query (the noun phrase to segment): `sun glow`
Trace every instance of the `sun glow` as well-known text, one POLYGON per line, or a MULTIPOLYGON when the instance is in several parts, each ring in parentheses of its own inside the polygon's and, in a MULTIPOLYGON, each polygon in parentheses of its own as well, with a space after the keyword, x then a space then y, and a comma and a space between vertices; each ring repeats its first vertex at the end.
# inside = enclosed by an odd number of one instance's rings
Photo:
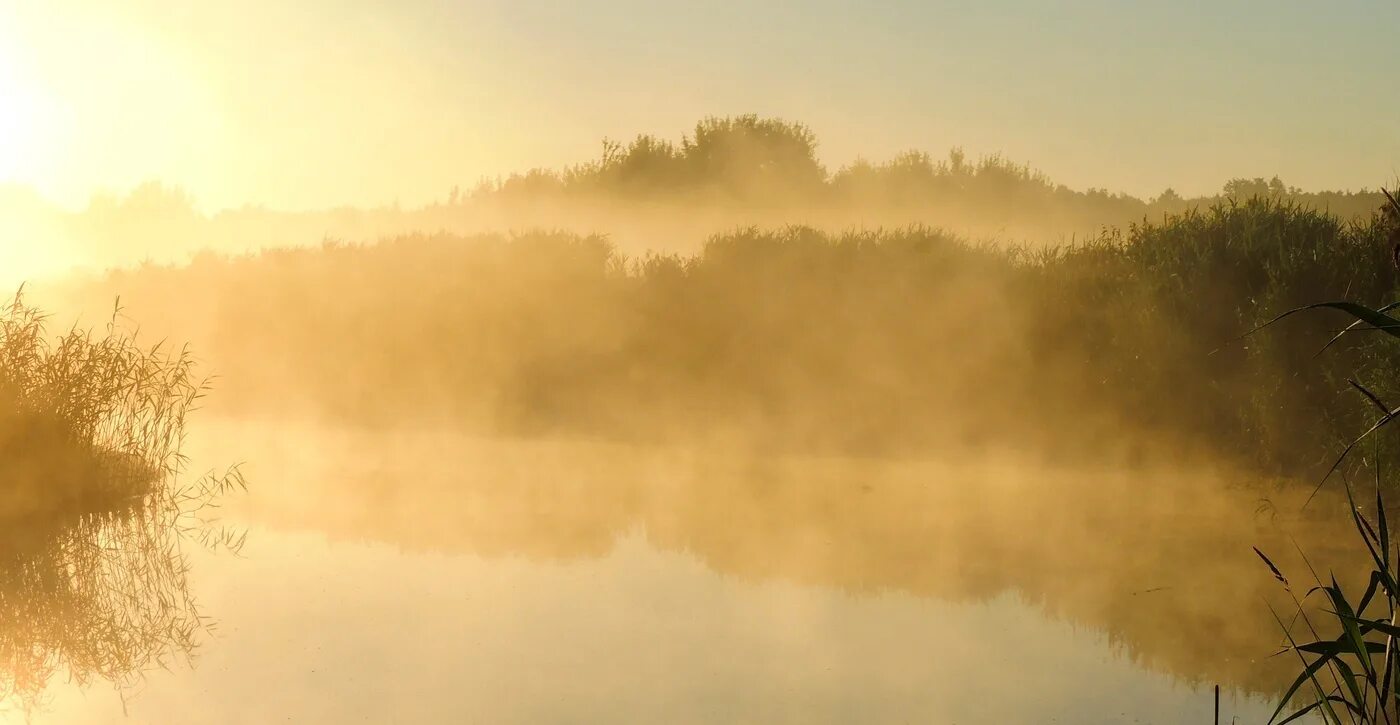
POLYGON ((4 74, 0 72, 0 178, 10 177, 26 164, 26 150, 32 147, 34 119, 36 104, 33 94, 4 74))
POLYGON ((44 169, 53 165, 52 160, 46 158, 50 136, 47 130, 52 128, 57 120, 53 101, 25 71, 24 67, 8 50, 12 51, 16 48, 0 36, 0 106, 0 182, 17 182, 32 183, 42 178, 44 169))

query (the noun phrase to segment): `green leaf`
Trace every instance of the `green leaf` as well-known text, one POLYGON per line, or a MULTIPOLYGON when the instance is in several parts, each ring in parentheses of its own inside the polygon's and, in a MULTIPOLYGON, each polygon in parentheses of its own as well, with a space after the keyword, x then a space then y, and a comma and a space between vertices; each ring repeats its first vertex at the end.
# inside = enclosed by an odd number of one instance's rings
MULTIPOLYGON (((1324 689, 1316 677, 1316 668, 1309 666, 1302 654, 1296 651, 1297 644, 1287 626, 1272 606, 1268 606, 1270 613, 1278 624, 1288 642, 1294 649, 1296 654, 1305 666, 1305 670, 1299 679, 1311 682, 1320 698, 1316 705, 1321 708, 1325 716, 1330 716, 1330 722, 1339 723, 1340 720, 1328 701, 1324 689)), ((1288 704, 1288 698, 1283 698, 1268 721, 1273 722, 1288 704)), ((1296 683, 1288 692, 1295 692, 1300 683, 1296 683)), ((1333 658, 1324 657, 1319 660, 1325 662, 1333 658)), ((1295 719, 1296 715, 1283 722, 1295 719)))
MULTIPOLYGON (((1364 703, 1365 699, 1362 688, 1357 685, 1358 676, 1344 660, 1337 658, 1334 662, 1340 673, 1339 679, 1348 689, 1353 699, 1349 700, 1341 699, 1350 709, 1355 709, 1353 704, 1360 705, 1364 703)), ((1366 657, 1364 661, 1370 661, 1366 657)))
POLYGON ((1400 338, 1400 319, 1393 318, 1381 311, 1352 302, 1342 301, 1333 301, 1311 304, 1291 309, 1249 331, 1245 336, 1251 335, 1297 313, 1317 309, 1334 309, 1346 312, 1371 327, 1396 337, 1400 338))
MULTIPOLYGON (((1389 575, 1390 540, 1386 512, 1380 485, 1380 464, 1379 455, 1376 456, 1375 466, 1377 475, 1376 506, 1380 539, 1380 545, 1383 555, 1381 571, 1389 575)), ((1390 589, 1391 598, 1395 598, 1395 589, 1390 589)))
POLYGON ((1359 602, 1357 609, 1358 615, 1365 612, 1376 592, 1385 589, 1388 599, 1395 599, 1394 594, 1390 591, 1390 587, 1394 582, 1387 582, 1389 576, 1380 571, 1372 571, 1368 586, 1363 596, 1359 602))
MULTIPOLYGON (((1365 319, 1357 319, 1351 323, 1327 342, 1314 356, 1319 356, 1340 339, 1347 333, 1352 331, 1366 323, 1365 319)), ((1374 311, 1381 314, 1400 307, 1400 302, 1388 304, 1374 311)))
POLYGON ((1365 619, 1351 615, 1347 615, 1340 613, 1336 614, 1344 621, 1349 621, 1355 624, 1381 633, 1393 637, 1400 637, 1400 627, 1383 620, 1377 620, 1365 619))
MULTIPOLYGON (((1342 654, 1356 654, 1349 643, 1338 640, 1322 640, 1299 645, 1295 649, 1312 654, 1335 656, 1342 654)), ((1384 643, 1367 641, 1365 645, 1368 652, 1374 654, 1383 654, 1385 650, 1384 643)))
MULTIPOLYGON (((1319 657, 1311 663, 1307 664, 1303 671, 1293 682, 1282 697, 1277 708, 1271 717, 1270 722, 1280 714, 1301 687, 1313 678, 1317 672, 1327 665, 1331 657, 1319 657)), ((1315 703, 1312 707, 1317 707, 1315 703)))
POLYGON ((1327 471, 1302 506, 1307 507, 1325 482, 1331 477, 1354 448, 1374 433, 1400 416, 1400 411, 1392 411, 1380 419, 1366 431, 1349 443, 1327 471))
MULTIPOLYGON (((1288 723, 1304 716, 1323 705, 1323 701, 1319 700, 1291 714, 1285 719, 1278 721, 1276 725, 1285 725, 1288 723)), ((1269 723, 1273 723, 1272 718, 1269 723)))
POLYGON ((1375 677, 1374 669, 1362 634, 1357 624, 1357 616, 1341 590, 1334 577, 1331 586, 1325 589, 1343 624, 1345 637, 1351 647, 1351 652, 1356 655, 1362 667, 1370 677, 1375 677))

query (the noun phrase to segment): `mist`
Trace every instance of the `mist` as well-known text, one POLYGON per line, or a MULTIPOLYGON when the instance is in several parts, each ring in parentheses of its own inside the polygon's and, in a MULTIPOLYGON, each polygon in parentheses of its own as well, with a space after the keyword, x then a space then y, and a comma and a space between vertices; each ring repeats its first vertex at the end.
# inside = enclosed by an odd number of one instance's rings
POLYGON ((166 8, 66 0, 54 8, 0 7, 0 479, 0 717, 29 722, 1277 722, 1299 712, 1330 722, 1394 722, 1400 689, 1400 549, 1391 540, 1400 360, 1400 202, 1395 193, 1394 97, 1383 93, 1389 11, 1343 4, 1325 17, 1289 2, 1245 24, 1231 8, 899 5, 870 9, 607 3, 588 9, 483 2, 166 8))
MULTIPOLYGON (((500 567, 597 567, 625 580, 649 556, 693 566, 682 585, 668 563, 654 586, 801 587, 778 608, 732 615, 785 621, 815 605, 816 591, 861 601, 896 596, 966 608, 1002 607, 1103 635, 1104 646, 1127 668, 1186 688, 1165 710, 1190 711, 1221 685, 1241 712, 1261 714, 1289 669, 1268 656, 1279 634, 1262 603, 1290 604, 1252 547, 1293 572, 1322 566, 1357 586, 1365 551, 1346 544, 1345 500, 1336 488, 1309 494, 1347 441, 1368 425, 1368 410, 1343 394, 1347 379, 1364 381, 1368 394, 1390 399, 1394 355, 1357 334, 1316 353, 1345 323, 1324 314, 1248 334, 1281 312, 1318 299, 1384 297, 1397 283, 1389 257, 1394 218, 1379 211, 1344 220, 1280 184, 1235 182, 1240 198, 1220 197, 1080 240, 1008 243, 917 224, 868 229, 754 223, 703 238, 651 236, 632 254, 608 234, 567 231, 437 232, 237 250, 205 248, 186 258, 78 273, 27 286, 21 299, 54 313, 45 323, 128 331, 134 341, 182 341, 189 362, 208 375, 189 431, 191 472, 239 460, 238 482, 253 481, 251 492, 222 503, 243 529, 202 534, 271 560, 304 547, 297 537, 313 532, 335 552, 343 547, 476 562, 464 583, 500 567)), ((646 205, 620 187, 580 192, 630 163, 616 150, 599 164, 529 179, 552 179, 543 191, 512 179, 476 191, 458 206, 496 198, 562 200, 624 219, 646 205)), ((706 209, 757 209, 792 183, 769 176, 662 194, 663 208, 692 204, 691 230, 703 228, 706 209)), ((984 712, 912 683, 890 690, 870 704, 970 716, 984 712)), ((679 713, 680 693, 643 711, 589 706, 592 717, 679 713)), ((810 712, 767 690, 745 694, 765 713, 810 712)), ((496 693, 477 714, 525 718, 510 694, 496 693)), ((1051 693, 1029 694, 1000 716, 1029 719, 1051 693)), ((663 651, 674 632, 663 618, 645 637, 663 651)), ((930 166, 942 184, 988 174, 930 166)), ((833 199, 839 174, 804 192, 833 199)), ((1345 476, 1372 476, 1371 456, 1345 468, 1345 476)), ((500 600, 504 606, 533 606, 527 592, 500 600)), ((457 712, 447 700, 429 700, 428 713, 457 712)), ((1061 190, 1048 197, 1072 205, 1088 198, 1061 190)), ((1026 172, 1017 183, 1050 188, 1026 172)))
POLYGON ((476 234, 557 230, 606 236, 619 252, 633 257, 653 253, 696 254, 711 236, 751 227, 771 229, 797 225, 837 233, 925 226, 970 240, 1042 248, 1094 241, 1107 231, 1221 203, 1264 197, 1327 212, 1344 221, 1366 221, 1385 201, 1379 191, 1306 191, 1274 177, 1224 179, 1217 194, 1187 198, 1168 187, 1147 199, 1099 188, 1071 189, 1030 166, 994 153, 973 159, 956 146, 941 157, 924 150, 908 150, 883 161, 858 160, 831 170, 820 161, 820 139, 803 123, 747 115, 704 119, 677 139, 643 134, 626 143, 604 138, 599 156, 555 169, 540 168, 451 187, 429 203, 294 211, 254 204, 208 211, 192 191, 153 179, 125 191, 103 191, 76 207, 62 206, 23 184, 0 187, 5 237, 23 241, 4 259, 7 284, 117 266, 182 263, 200 254, 237 254, 327 242, 368 243, 413 233, 476 234))

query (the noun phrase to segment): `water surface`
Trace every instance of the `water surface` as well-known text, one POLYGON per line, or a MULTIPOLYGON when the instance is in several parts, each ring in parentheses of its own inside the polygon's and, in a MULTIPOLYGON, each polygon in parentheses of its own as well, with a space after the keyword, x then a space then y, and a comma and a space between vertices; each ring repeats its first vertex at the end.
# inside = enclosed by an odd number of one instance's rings
POLYGON ((1031 467, 1009 455, 969 462, 887 461, 633 447, 595 442, 487 440, 444 431, 376 431, 255 422, 207 424, 192 443, 193 459, 243 457, 254 491, 228 511, 250 534, 241 556, 192 552, 188 585, 218 628, 200 643, 193 668, 179 661, 121 692, 100 682, 81 687, 54 676, 34 722, 179 722, 1067 722, 1210 722, 1213 685, 1222 684, 1224 722, 1265 720, 1281 674, 1273 652, 1280 640, 1263 604, 1280 593, 1248 548, 1256 543, 1286 562, 1290 536, 1316 552, 1314 564, 1349 561, 1334 526, 1279 515, 1252 489, 1213 469, 1031 467))

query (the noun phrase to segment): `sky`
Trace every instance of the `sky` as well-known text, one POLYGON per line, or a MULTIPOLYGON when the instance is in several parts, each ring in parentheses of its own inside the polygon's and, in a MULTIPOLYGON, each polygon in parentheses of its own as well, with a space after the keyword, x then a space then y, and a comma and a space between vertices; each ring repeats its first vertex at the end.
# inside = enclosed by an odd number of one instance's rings
POLYGON ((288 209, 426 202, 490 177, 540 166, 557 167, 594 157, 604 137, 627 140, 642 132, 677 139, 704 116, 755 113, 805 122, 817 133, 822 160, 833 170, 860 157, 879 161, 911 148, 941 154, 958 145, 973 157, 996 152, 1041 169, 1059 183, 1153 196, 1169 186, 1185 194, 1216 192, 1229 177, 1277 176, 1305 189, 1354 189, 1392 183, 1400 172, 1400 3, 1393 0, 1275 1, 1030 0, 835 2, 460 0, 300 0, 209 0, 180 4, 142 0, 0 0, 0 181, 26 185, 63 204, 80 207, 96 190, 124 190, 150 179, 181 186, 209 211, 252 203, 288 209))

